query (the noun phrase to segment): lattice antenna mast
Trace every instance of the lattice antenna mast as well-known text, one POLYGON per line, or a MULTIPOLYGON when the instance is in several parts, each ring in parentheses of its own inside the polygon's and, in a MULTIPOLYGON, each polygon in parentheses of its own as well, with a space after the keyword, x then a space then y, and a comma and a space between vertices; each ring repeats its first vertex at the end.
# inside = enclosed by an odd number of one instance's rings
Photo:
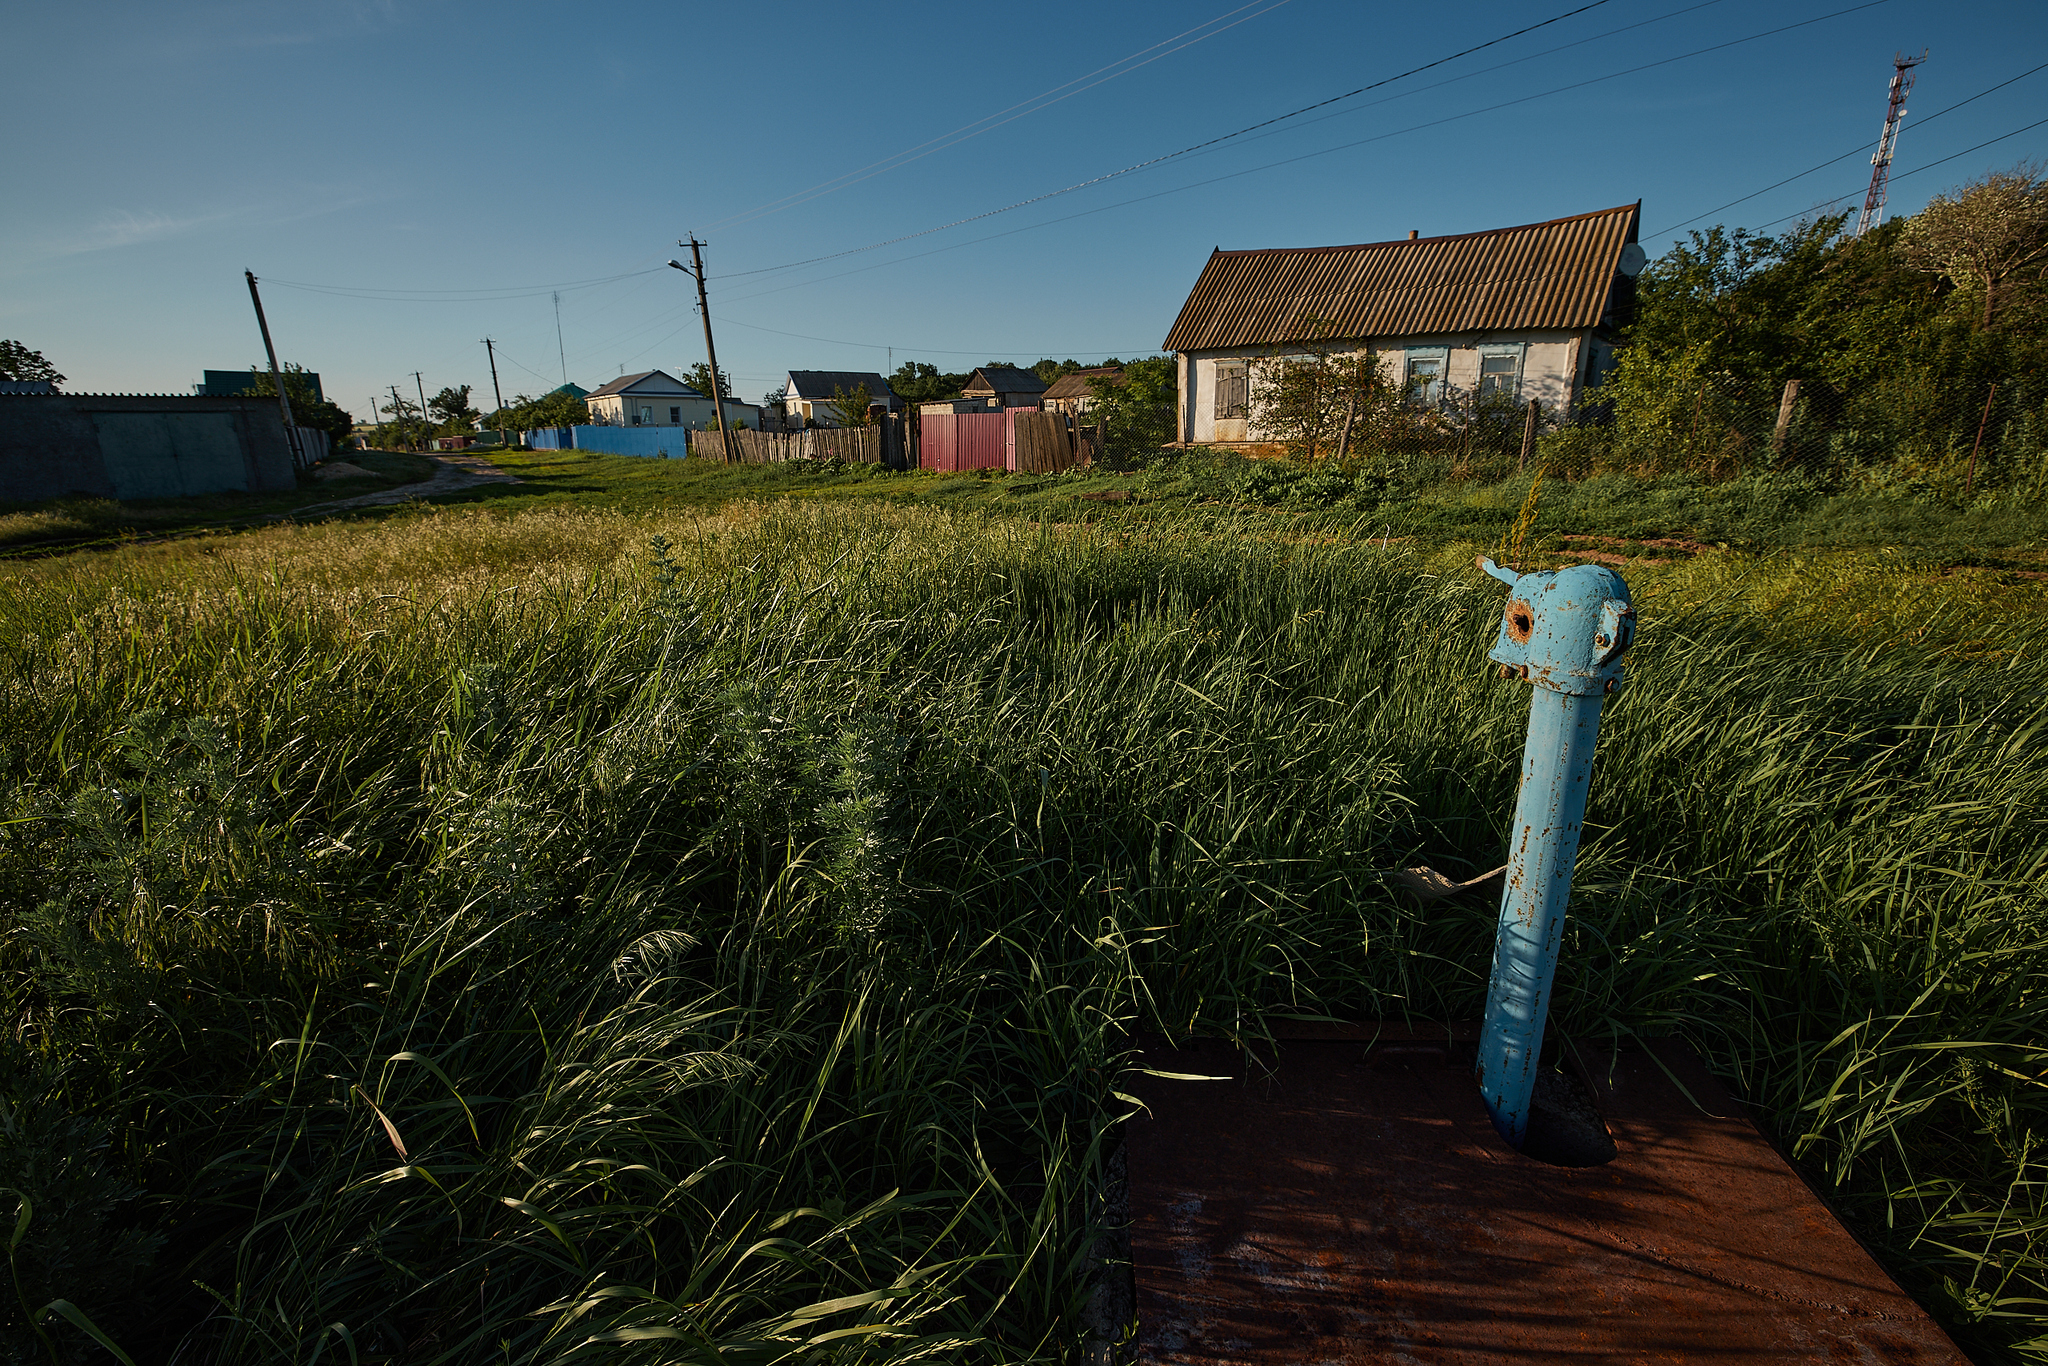
POLYGON ((1889 170, 1896 148, 1899 130, 1907 111, 1905 103, 1915 81, 1914 68, 1926 60, 1928 52, 1924 50, 1918 58, 1908 58, 1902 53, 1895 55, 1895 72, 1891 81, 1886 119, 1878 148, 1872 159, 1873 174, 1856 229, 1858 238, 1882 222, 1888 186, 1889 170))

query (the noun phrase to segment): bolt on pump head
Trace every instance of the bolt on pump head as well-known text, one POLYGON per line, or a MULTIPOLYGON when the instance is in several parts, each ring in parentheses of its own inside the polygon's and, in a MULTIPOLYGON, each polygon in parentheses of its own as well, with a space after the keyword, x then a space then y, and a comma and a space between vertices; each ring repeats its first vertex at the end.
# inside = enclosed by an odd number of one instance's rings
POLYGON ((1563 693, 1582 695, 1610 693, 1618 689, 1624 671, 1620 659, 1634 639, 1634 615, 1626 585, 1618 574, 1603 566, 1583 564, 1556 571, 1518 574, 1482 556, 1477 562, 1480 568, 1512 589, 1496 644, 1488 656, 1503 666, 1503 673, 1563 693))

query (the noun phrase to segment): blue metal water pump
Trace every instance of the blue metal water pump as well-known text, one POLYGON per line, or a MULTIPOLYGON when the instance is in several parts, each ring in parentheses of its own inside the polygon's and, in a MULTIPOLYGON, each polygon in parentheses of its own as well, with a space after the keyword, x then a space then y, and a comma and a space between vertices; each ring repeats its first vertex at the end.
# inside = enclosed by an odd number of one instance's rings
POLYGON ((1626 585, 1614 571, 1594 564, 1519 575, 1482 557, 1479 566, 1512 589, 1491 658, 1501 664, 1502 674, 1535 685, 1476 1075, 1497 1132, 1518 1150, 1523 1144, 1583 818, 1604 698, 1621 686, 1621 657, 1634 638, 1634 616, 1626 585))

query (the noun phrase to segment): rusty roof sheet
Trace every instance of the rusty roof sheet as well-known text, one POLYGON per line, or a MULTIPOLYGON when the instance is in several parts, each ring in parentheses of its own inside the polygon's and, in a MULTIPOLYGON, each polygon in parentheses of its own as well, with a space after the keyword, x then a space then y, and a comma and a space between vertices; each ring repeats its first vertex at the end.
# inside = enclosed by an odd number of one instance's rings
POLYGON ((979 367, 973 372, 963 390, 965 394, 1022 393, 1041 394, 1048 387, 1033 371, 1011 366, 992 366, 979 367))
POLYGON ((1600 322, 1623 247, 1637 237, 1640 203, 1541 223, 1459 235, 1346 246, 1213 252, 1163 346, 1169 351, 1269 346, 1328 337, 1358 339, 1468 332, 1587 328, 1600 322))
POLYGON ((1103 379, 1112 383, 1122 383, 1123 371, 1121 366, 1105 366, 1075 371, 1061 377, 1041 396, 1045 399, 1066 399, 1091 397, 1093 391, 1089 383, 1090 379, 1103 379))

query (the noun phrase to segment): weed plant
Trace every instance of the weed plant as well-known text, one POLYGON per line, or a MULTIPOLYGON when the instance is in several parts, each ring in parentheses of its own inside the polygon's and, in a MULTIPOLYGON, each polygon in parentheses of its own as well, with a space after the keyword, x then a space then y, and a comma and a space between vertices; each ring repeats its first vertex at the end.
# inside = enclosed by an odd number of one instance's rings
MULTIPOLYGON (((9 1361, 106 1359, 72 1318, 33 1312, 62 1298, 135 1360, 225 1363, 580 1361, 1054 1361, 1082 1350, 1091 1263, 1134 1034, 1260 1036, 1273 1014, 1472 1019, 1483 1001, 1493 908, 1404 901, 1384 875, 1412 861, 1474 872, 1499 862, 1528 700, 1484 665, 1500 595, 1460 561, 1359 539, 1281 540, 1264 520, 1074 526, 873 505, 786 504, 659 519, 580 513, 407 515, 375 526, 295 528, 11 570, 0 580, 0 941, 0 1210, 18 1290, 0 1331, 9 1361)), ((2048 1020, 2048 665, 2037 615, 1820 560, 1779 566, 1761 587, 1703 561, 1647 578, 1631 678, 1604 727, 1553 1024, 1595 1046, 1676 1033, 1736 1087, 1900 1278, 1986 1361, 2048 1360, 2048 1020)))

